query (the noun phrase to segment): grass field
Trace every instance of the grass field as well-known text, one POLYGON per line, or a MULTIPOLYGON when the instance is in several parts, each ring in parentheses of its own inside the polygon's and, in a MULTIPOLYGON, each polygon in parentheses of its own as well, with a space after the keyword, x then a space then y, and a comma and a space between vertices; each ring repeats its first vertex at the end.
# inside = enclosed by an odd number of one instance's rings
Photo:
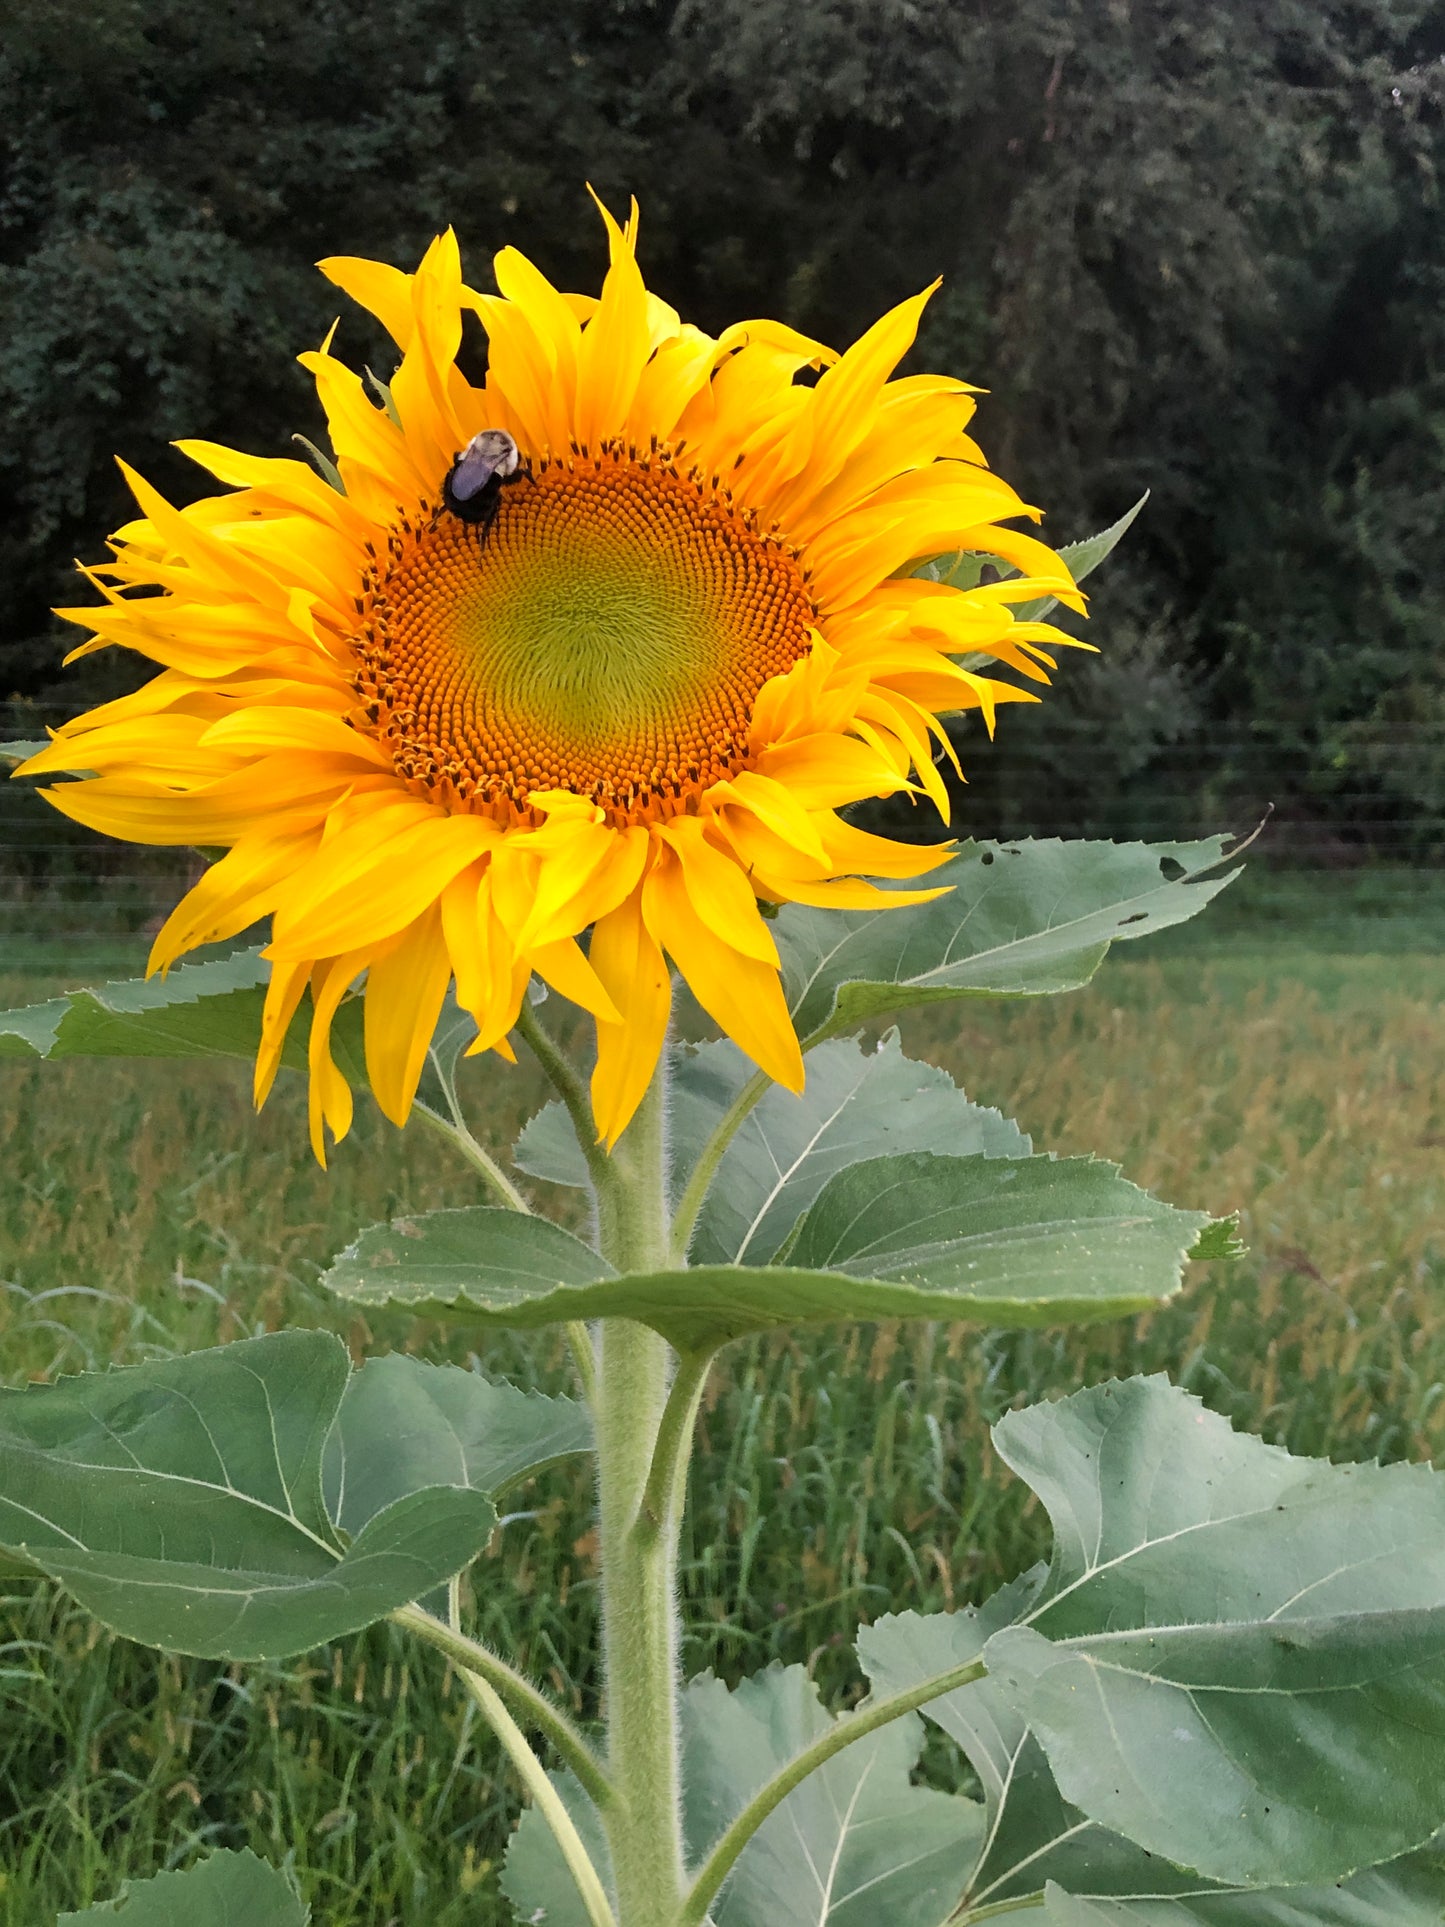
MULTIPOLYGON (((1392 886, 1386 910, 1374 884, 1248 879, 1211 920, 1111 960, 1088 992, 1032 1005, 964 1005, 905 1024, 905 1046, 943 1062, 975 1096, 1017 1115, 1042 1149, 1102 1151, 1170 1200, 1240 1213, 1251 1256, 1232 1267, 1201 1267, 1174 1306, 1132 1325, 1000 1337, 944 1328, 859 1328, 741 1346, 726 1355, 709 1391, 693 1482, 686 1592, 689 1666, 736 1676, 776 1657, 809 1662, 839 1701, 859 1689, 847 1643, 856 1620, 904 1603, 934 1609, 984 1595, 1044 1549, 1044 1520, 990 1458, 985 1425, 1007 1407, 1122 1371, 1165 1370, 1236 1421, 1300 1452, 1415 1458, 1445 1451, 1445 898, 1439 875, 1392 886)), ((485 1927, 504 1918, 493 1874, 515 1806, 498 1756, 439 1667, 385 1629, 284 1667, 246 1669, 158 1658, 112 1640, 47 1593, 0 1597, 0 1925, 33 1927, 209 1844, 242 1845, 294 1865, 319 1923, 348 1927, 485 1927)), ((465 1333, 340 1319, 314 1286, 319 1267, 365 1221, 469 1196, 467 1176, 434 1141, 366 1117, 325 1176, 304 1157, 303 1101, 293 1084, 253 1119, 243 1073, 155 1065, 0 1065, 0 1378, 9 1383, 185 1349, 288 1322, 336 1326, 358 1352, 402 1344, 465 1361, 465 1333)), ((584 1477, 557 1472, 529 1489, 475 1575, 474 1623, 585 1712, 594 1707, 592 1516, 584 1477)), ((542 1096, 528 1072, 476 1071, 474 1111, 498 1147, 542 1096)), ((488 1369, 556 1387, 567 1376, 559 1343, 489 1343, 488 1369)), ((54 978, 0 977, 1 1002, 37 999, 54 978)))

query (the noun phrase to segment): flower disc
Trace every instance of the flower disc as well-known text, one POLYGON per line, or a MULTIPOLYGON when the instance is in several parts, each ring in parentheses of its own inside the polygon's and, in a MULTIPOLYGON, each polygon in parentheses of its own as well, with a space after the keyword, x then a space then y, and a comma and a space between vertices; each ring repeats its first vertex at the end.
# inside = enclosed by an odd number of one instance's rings
POLYGON ((468 523, 440 507, 418 526, 394 533, 386 557, 368 571, 356 647, 363 726, 376 730, 409 785, 449 805, 489 807, 505 822, 529 820, 530 794, 561 790, 593 801, 613 824, 659 820, 746 764, 753 703, 765 681, 786 673, 808 649, 814 614, 797 561, 779 539, 736 511, 724 490, 678 468, 667 452, 609 450, 605 455, 546 462, 502 487, 489 523, 468 523))

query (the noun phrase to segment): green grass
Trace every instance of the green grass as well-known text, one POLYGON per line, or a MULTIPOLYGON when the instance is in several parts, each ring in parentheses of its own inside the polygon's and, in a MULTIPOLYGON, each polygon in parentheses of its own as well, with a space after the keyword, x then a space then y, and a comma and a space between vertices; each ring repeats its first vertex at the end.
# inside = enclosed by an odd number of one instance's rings
MULTIPOLYGON (((1034 1004, 957 1006, 904 1024, 906 1047, 941 1060, 976 1096, 1016 1114, 1043 1149, 1101 1151, 1171 1200, 1241 1213, 1248 1259, 1200 1270, 1176 1305, 1131 1325, 985 1337, 963 1329, 867 1327, 757 1342, 726 1353, 704 1403, 686 1562, 687 1664, 734 1677, 775 1657, 809 1663, 838 1701, 859 1690, 847 1643, 857 1620, 903 1604, 935 1609, 982 1596, 1045 1548, 1045 1521, 992 1458, 985 1428, 1006 1407, 1118 1372, 1162 1369, 1247 1427, 1305 1453, 1420 1458, 1445 1448, 1445 991, 1440 878, 1395 882, 1386 908, 1355 880, 1330 900, 1318 881, 1242 883, 1210 920, 1110 961, 1088 992, 1034 1004)), ((0 1927, 33 1927, 209 1844, 245 1845, 295 1866, 318 1920, 337 1927, 474 1927, 504 1919, 493 1874, 516 1805, 497 1753, 440 1667, 386 1628, 288 1666, 235 1668, 153 1656, 111 1639, 50 1594, 20 1588, 0 1605, 0 1927)), ((292 1083, 255 1119, 240 1069, 9 1062, 0 1067, 0 1377, 10 1384, 201 1345, 285 1323, 334 1325, 358 1354, 400 1344, 465 1361, 465 1332, 340 1318, 315 1285, 320 1266, 364 1221, 469 1196, 467 1176, 430 1137, 396 1132, 369 1112, 324 1175, 305 1156, 302 1091, 292 1083)), ((473 1579, 475 1628, 529 1666, 585 1717, 595 1711, 593 1521, 584 1480, 559 1472, 531 1487, 473 1579)), ((529 1071, 473 1068, 473 1110, 498 1148, 543 1094, 529 1071)), ((555 1387, 566 1380, 561 1344, 547 1337, 485 1346, 487 1369, 555 1387)), ((0 979, 5 1003, 45 995, 54 978, 0 979)))

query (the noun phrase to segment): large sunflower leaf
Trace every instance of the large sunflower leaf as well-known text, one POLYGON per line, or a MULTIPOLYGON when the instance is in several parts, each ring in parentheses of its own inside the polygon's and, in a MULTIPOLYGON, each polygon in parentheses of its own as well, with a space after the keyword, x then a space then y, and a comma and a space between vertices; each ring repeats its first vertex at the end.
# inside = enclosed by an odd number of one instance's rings
MULTIPOLYGON (((701 1211, 690 1249, 691 1262, 761 1265, 772 1260, 802 1214, 839 1170, 886 1153, 927 1152, 946 1145, 951 1155, 1027 1158, 1033 1146, 1018 1126, 994 1110, 973 1104, 943 1070, 905 1057, 893 1030, 872 1050, 853 1040, 831 1040, 810 1055, 806 1089, 799 1098, 773 1084, 733 1137, 701 1211)), ((679 1077, 673 1116, 673 1136, 689 1169, 726 1107, 696 1100, 679 1077)), ((698 1052, 699 1069, 741 1054, 718 1043, 698 1052)))
MULTIPOLYGON (((1092 1820, 1060 1795, 1047 1759, 1007 1691, 986 1677, 924 1704, 920 1711, 960 1745, 978 1776, 987 1811, 986 1847, 970 1875, 965 1899, 972 1909, 1039 1895, 1050 1877, 1083 1894, 1161 1894, 1198 1889, 1201 1883, 1092 1820)), ((1017 1621, 1037 1594, 1045 1573, 1042 1566, 994 1595, 983 1608, 924 1616, 912 1612, 884 1617, 859 1632, 856 1649, 875 1696, 882 1699, 916 1687, 980 1656, 990 1635, 1017 1621)))
POLYGON ((1039 995, 1079 988, 1091 978, 1114 940, 1131 940, 1177 924, 1197 914, 1239 871, 1211 875, 1225 859, 1226 837, 1212 837, 1195 843, 1154 845, 1050 840, 968 846, 926 879, 949 893, 924 905, 899 910, 852 912, 785 906, 773 924, 790 1011, 801 1037, 815 1041, 911 1006, 965 997, 1039 995))
POLYGON ((943 1157, 914 1153, 855 1164, 833 1175, 802 1219, 783 1265, 699 1265, 685 1270, 621 1277, 589 1247, 545 1219, 486 1207, 441 1211, 369 1229, 337 1259, 322 1281, 340 1297, 365 1305, 394 1305, 483 1325, 528 1326, 605 1316, 629 1317, 651 1325, 684 1351, 714 1347, 753 1331, 855 1318, 934 1317, 995 1325, 1034 1326, 1128 1314, 1165 1300, 1177 1288, 1187 1254, 1223 1255, 1224 1243, 1206 1215, 1164 1205, 1122 1178, 1116 1167, 1091 1159, 943 1157))
MULTIPOLYGON (((745 1848, 710 1916, 718 1927, 871 1927, 885 1919, 894 1927, 936 1927, 951 1915, 982 1842, 983 1810, 977 1802, 913 1786, 909 1780, 921 1748, 923 1724, 910 1714, 853 1743, 804 1780, 772 1813, 745 1848)), ((709 1675, 690 1683, 683 1696, 684 1818, 690 1857, 697 1863, 749 1799, 799 1752, 835 1724, 803 1666, 773 1667, 730 1690, 709 1675)))
MULTIPOLYGON (((1042 1904, 1046 1889, 1068 1927, 1188 1927, 1438 1927, 1445 1916, 1445 1864, 1437 1853, 1424 1851, 1338 1884, 1285 1889, 1226 1886, 1175 1866, 1090 1818, 1060 1794, 1046 1755, 1003 1686, 987 1677, 926 1703, 920 1711, 960 1745, 979 1777, 986 1804, 985 1848, 969 1878, 961 1921, 1009 1904, 1026 1910, 1030 1897, 1042 1904), (1100 1912, 1068 1912, 1093 1904, 1100 1912)), ((989 1636, 1026 1613, 1038 1594, 1046 1570, 1040 1566, 977 1609, 925 1616, 910 1612, 881 1619, 859 1633, 858 1653, 875 1695, 882 1698, 917 1686, 981 1655, 989 1636)))
POLYGON ((492 1499, 541 1468, 592 1448, 592 1425, 584 1405, 492 1382, 474 1372, 394 1353, 369 1360, 349 1378, 324 1454, 323 1481, 327 1513, 347 1534, 354 1534, 400 1498, 443 1483, 484 1493, 492 1499))
MULTIPOLYGON (((261 1014, 270 967, 255 949, 199 964, 181 966, 164 978, 127 980, 74 991, 40 1004, 0 1013, 0 1055, 124 1057, 233 1057, 254 1059, 260 1036, 261 1014)), ((300 1028, 287 1047, 287 1062, 305 1066, 305 1043, 300 1028)))
POLYGON ((117 1898, 78 1912, 60 1914, 56 1927, 83 1927, 83 1923, 123 1918, 127 1927, 306 1927, 310 1913, 285 1875, 248 1851, 220 1850, 183 1872, 166 1872, 139 1882, 127 1883, 117 1898))
MULTIPOLYGON (((974 1801, 913 1786, 909 1779, 921 1748, 922 1723, 908 1715, 844 1749, 787 1797, 749 1841, 708 1917, 718 1927, 877 1927, 936 1927, 949 1918, 979 1850, 984 1810, 974 1801)), ((696 1867, 756 1791, 833 1724, 804 1668, 774 1666, 730 1690, 709 1674, 690 1682, 681 1696, 683 1818, 688 1860, 696 1867)), ((533 1808, 525 1813, 509 1847, 502 1885, 520 1923, 545 1920, 548 1927, 589 1927, 575 1884, 543 1819, 533 1808)), ((551 1776, 607 1887, 611 1887, 611 1864, 598 1811, 570 1772, 551 1776)))
MULTIPOLYGON (((810 1056, 806 1089, 798 1096, 771 1084, 732 1140, 719 1166, 689 1246, 692 1262, 766 1264, 830 1176, 847 1165, 892 1151, 931 1150, 945 1144, 953 1155, 1028 1156, 1031 1140, 999 1111, 973 1104, 943 1070, 903 1055, 896 1030, 889 1030, 874 1047, 855 1039, 827 1041, 810 1056)), ((673 1196, 680 1195, 713 1131, 753 1075, 753 1065, 730 1039, 677 1047, 672 1056, 668 1142, 673 1196)), ((582 1188, 588 1181, 587 1166, 564 1108, 554 1101, 528 1122, 513 1151, 519 1168, 552 1182, 582 1188)))
POLYGON ((1426 1849, 1357 1875, 1348 1881, 1324 1886, 1240 1890, 1161 1898, 1115 1898, 1071 1894, 1052 1882, 1046 1890, 1043 1920, 1050 1927, 1438 1927, 1445 1918, 1445 1853, 1426 1849))
MULTIPOLYGON (((0 1056, 230 1058, 253 1063, 260 1043, 262 1014, 271 967, 257 947, 221 958, 180 966, 163 978, 125 980, 76 990, 42 1003, 0 1013, 0 1056)), ((456 1062, 477 1028, 449 995, 432 1038, 417 1100, 445 1119, 454 1107, 456 1062)), ((338 1010, 330 1038, 333 1057, 354 1088, 367 1088, 360 998, 349 997, 338 1010)), ((309 1001, 303 1000, 289 1028, 281 1059, 283 1068, 306 1071, 311 1012, 309 1001)))
POLYGON ((1265 1886, 1333 1881, 1423 1846, 1445 1821, 1445 1481, 1427 1467, 1333 1466, 1291 1455, 1234 1433, 1225 1421, 1162 1381, 1134 1379, 1005 1416, 993 1433, 1001 1456, 1040 1496, 1055 1528, 1049 1574, 1015 1626, 994 1632, 983 1650, 991 1678, 1043 1745, 1063 1799, 1157 1855, 1217 1881, 1265 1886))
POLYGON ((497 1516, 487 1496, 452 1483, 445 1464, 424 1488, 413 1482, 344 1545, 325 1509, 322 1478, 325 1445, 346 1391, 349 1365, 341 1342, 325 1332, 283 1332, 192 1355, 0 1394, 0 1547, 58 1581, 94 1616, 126 1637, 170 1650, 231 1659, 283 1657, 358 1629, 439 1585, 469 1563, 486 1543, 497 1516))

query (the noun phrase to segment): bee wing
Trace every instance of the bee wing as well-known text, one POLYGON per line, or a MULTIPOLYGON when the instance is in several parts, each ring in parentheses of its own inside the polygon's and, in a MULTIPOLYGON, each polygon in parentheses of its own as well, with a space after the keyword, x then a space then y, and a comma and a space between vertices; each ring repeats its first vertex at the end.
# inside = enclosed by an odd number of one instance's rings
POLYGON ((475 436, 459 457, 449 479, 451 491, 457 500, 463 502, 473 499, 496 476, 507 476, 516 469, 518 457, 517 446, 512 437, 503 430, 486 430, 475 436))

